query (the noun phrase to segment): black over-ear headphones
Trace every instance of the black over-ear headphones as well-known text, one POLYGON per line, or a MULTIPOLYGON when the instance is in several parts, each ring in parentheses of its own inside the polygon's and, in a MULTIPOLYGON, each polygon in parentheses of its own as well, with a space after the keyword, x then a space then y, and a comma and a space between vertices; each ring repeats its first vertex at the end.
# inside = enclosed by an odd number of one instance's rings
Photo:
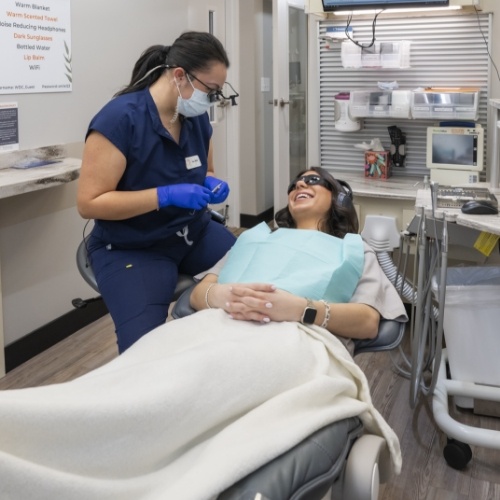
POLYGON ((345 181, 337 179, 334 179, 334 183, 335 182, 339 191, 337 197, 337 203, 344 208, 352 209, 353 205, 353 193, 351 188, 349 184, 345 181))

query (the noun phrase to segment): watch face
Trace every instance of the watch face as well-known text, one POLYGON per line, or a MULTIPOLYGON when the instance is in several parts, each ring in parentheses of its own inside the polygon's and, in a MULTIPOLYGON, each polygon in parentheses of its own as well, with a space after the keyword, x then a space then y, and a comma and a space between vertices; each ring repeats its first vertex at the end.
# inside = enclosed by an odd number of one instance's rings
POLYGON ((317 314, 317 310, 313 308, 309 307, 306 307, 303 314, 302 323, 307 324, 313 324, 315 320, 317 314))

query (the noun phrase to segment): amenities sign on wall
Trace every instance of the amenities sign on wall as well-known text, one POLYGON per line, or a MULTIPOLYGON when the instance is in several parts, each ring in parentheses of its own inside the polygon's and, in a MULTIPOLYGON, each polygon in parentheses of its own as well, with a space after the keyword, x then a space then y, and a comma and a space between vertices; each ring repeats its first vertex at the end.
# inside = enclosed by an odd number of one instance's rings
POLYGON ((0 94, 10 94, 52 92, 67 92, 72 90, 72 72, 70 14, 70 0, 42 0, 35 3, 15 0, 1 0, 0 5, 0 94))

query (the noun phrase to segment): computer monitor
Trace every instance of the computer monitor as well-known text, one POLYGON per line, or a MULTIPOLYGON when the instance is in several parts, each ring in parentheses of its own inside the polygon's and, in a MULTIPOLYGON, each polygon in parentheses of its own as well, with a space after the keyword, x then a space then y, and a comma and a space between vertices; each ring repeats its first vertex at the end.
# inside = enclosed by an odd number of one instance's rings
POLYGON ((431 180, 449 184, 473 183, 479 181, 479 172, 483 170, 484 134, 484 129, 478 124, 473 127, 449 126, 435 126, 427 128, 427 135, 426 154, 427 166, 431 171, 431 180))
POLYGON ((424 7, 444 7, 449 5, 449 0, 322 0, 324 12, 330 12, 340 10, 361 10, 395 8, 409 7, 413 8, 424 7))

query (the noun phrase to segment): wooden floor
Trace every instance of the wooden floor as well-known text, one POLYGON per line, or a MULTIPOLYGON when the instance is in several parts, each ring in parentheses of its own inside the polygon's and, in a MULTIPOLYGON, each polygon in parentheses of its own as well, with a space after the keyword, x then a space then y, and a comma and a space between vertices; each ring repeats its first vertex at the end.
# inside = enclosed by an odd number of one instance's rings
MULTIPOLYGON (((413 411, 409 404, 409 381, 395 373, 392 362, 388 353, 358 355, 356 360, 366 373, 371 386, 374 403, 399 436, 403 454, 403 473, 381 488, 380 500, 467 500, 489 500, 500 499, 500 451, 473 447, 473 458, 464 471, 457 471, 447 466, 441 452, 446 439, 433 422, 432 409, 424 398, 413 411)), ((108 315, 10 372, 0 382, 0 389, 19 388, 66 381, 83 374, 105 363, 117 355, 113 325, 108 315)), ((461 412, 460 417, 464 423, 500 431, 500 419, 474 415, 469 412, 461 412)))

